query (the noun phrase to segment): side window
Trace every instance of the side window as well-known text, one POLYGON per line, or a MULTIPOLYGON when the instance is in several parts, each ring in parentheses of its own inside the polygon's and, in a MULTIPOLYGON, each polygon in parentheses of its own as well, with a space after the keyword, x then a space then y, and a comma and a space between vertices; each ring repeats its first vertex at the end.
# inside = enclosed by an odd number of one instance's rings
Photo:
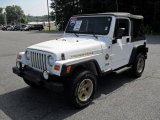
POLYGON ((136 19, 132 20, 132 41, 136 41, 143 40, 145 39, 144 30, 143 24, 143 20, 134 20, 136 19))
POLYGON ((117 37, 117 33, 120 28, 125 28, 125 32, 123 36, 129 36, 129 20, 127 19, 117 19, 116 22, 115 28, 114 37, 117 37))

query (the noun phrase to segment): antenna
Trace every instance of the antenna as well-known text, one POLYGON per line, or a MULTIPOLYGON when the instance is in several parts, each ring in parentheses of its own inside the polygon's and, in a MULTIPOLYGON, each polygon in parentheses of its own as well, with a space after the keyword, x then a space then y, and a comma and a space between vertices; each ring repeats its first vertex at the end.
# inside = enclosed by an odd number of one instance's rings
MULTIPOLYGON (((117 12, 118 14, 119 10, 118 0, 116 0, 116 3, 117 12)), ((118 29, 119 27, 119 20, 115 20, 118 22, 118 29)))
POLYGON ((116 4, 117 12, 119 11, 118 0, 116 0, 116 4))

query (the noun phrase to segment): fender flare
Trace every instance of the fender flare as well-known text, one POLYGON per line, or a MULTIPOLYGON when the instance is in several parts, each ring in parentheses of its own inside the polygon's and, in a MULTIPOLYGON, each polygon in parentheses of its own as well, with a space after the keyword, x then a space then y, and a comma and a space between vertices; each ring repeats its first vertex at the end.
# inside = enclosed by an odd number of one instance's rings
POLYGON ((75 71, 77 69, 82 68, 88 70, 89 70, 94 74, 97 76, 102 73, 101 69, 97 61, 93 59, 89 60, 77 63, 70 64, 66 64, 62 65, 61 76, 67 76, 72 75, 75 71), (70 73, 65 72, 67 71, 67 67, 70 66, 71 66, 71 69, 70 73))
POLYGON ((137 54, 141 52, 144 53, 145 57, 145 59, 147 59, 147 55, 148 49, 146 46, 146 44, 142 45, 141 45, 133 48, 129 61, 129 63, 127 64, 132 65, 133 64, 136 58, 137 54))

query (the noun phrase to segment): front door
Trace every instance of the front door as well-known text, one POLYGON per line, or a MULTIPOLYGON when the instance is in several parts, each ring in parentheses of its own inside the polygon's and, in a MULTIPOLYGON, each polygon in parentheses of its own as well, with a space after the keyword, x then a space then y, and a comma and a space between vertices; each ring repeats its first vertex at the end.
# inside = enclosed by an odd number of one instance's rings
POLYGON ((115 30, 114 37, 112 43, 112 47, 111 62, 112 70, 116 69, 125 65, 128 64, 128 56, 130 56, 126 53, 128 53, 127 50, 127 46, 130 42, 131 39, 130 34, 130 23, 129 19, 118 18, 116 21, 115 30), (118 31, 119 29, 123 29, 124 31, 122 32, 124 32, 121 37, 118 37, 118 31))

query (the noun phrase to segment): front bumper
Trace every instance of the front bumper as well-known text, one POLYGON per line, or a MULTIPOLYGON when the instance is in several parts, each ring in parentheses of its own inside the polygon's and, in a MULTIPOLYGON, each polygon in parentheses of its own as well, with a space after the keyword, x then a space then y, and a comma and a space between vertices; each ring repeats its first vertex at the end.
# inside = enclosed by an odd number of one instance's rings
POLYGON ((56 91, 64 91, 64 79, 63 79, 60 77, 52 75, 49 75, 49 79, 47 80, 46 81, 43 77, 43 73, 35 70, 29 67, 25 67, 24 69, 20 70, 16 67, 13 67, 12 69, 14 74, 15 74, 23 78, 24 79, 26 79, 35 83, 38 85, 40 85, 53 90, 56 91))

